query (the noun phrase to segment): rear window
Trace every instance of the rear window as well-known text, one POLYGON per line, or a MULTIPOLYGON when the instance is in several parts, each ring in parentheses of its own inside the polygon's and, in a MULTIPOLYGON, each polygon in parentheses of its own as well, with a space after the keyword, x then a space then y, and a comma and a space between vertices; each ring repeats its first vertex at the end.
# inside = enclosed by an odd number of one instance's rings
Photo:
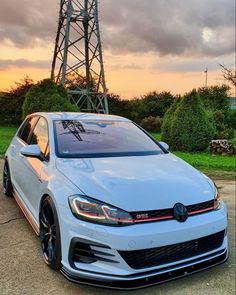
POLYGON ((152 139, 139 128, 131 122, 111 121, 88 121, 66 120, 61 121, 55 121, 54 123, 56 142, 56 149, 59 157, 95 157, 118 156, 146 155, 153 154, 160 154, 164 153, 155 141, 152 139))

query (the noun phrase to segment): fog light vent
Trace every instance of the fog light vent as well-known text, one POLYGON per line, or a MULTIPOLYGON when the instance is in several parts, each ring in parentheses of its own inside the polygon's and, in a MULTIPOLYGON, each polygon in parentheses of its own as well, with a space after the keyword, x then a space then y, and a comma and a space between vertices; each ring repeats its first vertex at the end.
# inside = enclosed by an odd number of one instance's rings
POLYGON ((73 254, 74 262, 79 262, 88 264, 92 263, 96 261, 94 252, 92 250, 89 244, 81 243, 79 242, 75 244, 74 252, 73 254))
POLYGON ((107 246, 99 243, 93 242, 91 242, 87 240, 76 238, 72 240, 70 249, 70 253, 69 258, 71 266, 75 266, 75 263, 83 263, 90 264, 99 261, 111 263, 120 263, 116 261, 112 258, 116 256, 115 255, 108 252, 104 252, 107 251, 104 249, 111 249, 107 246))

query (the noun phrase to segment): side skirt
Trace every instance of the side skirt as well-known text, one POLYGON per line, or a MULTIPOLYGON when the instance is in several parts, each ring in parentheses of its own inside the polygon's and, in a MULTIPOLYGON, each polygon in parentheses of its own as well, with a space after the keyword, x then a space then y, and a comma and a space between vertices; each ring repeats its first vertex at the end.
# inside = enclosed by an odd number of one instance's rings
POLYGON ((38 237, 39 235, 39 227, 37 223, 28 209, 23 202, 19 196, 14 187, 14 189, 13 194, 16 201, 18 205, 22 211, 28 221, 35 232, 38 237))

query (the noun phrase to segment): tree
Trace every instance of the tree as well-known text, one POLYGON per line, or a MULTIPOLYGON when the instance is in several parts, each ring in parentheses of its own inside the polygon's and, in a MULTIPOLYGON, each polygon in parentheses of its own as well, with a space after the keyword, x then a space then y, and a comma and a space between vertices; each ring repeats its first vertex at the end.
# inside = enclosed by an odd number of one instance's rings
POLYGON ((125 117, 130 118, 130 108, 129 101, 127 100, 122 100, 120 96, 113 93, 108 93, 107 96, 109 106, 109 110, 110 114, 121 116, 125 117))
POLYGON ((20 81, 15 83, 15 86, 11 87, 11 88, 8 92, 2 93, 1 92, 0 99, 0 107, 1 111, 0 124, 3 125, 11 125, 16 126, 20 124, 22 120, 22 108, 25 98, 27 92, 34 83, 29 77, 26 77, 20 81))
POLYGON ((151 116, 155 117, 160 116, 158 117, 163 117, 166 111, 169 109, 173 102, 175 97, 169 92, 164 91, 160 93, 156 92, 158 91, 154 91, 142 96, 141 100, 143 100, 144 106, 145 104, 147 109, 148 115, 147 113, 145 117, 147 116, 151 116))
POLYGON ((221 86, 215 86, 199 88, 198 93, 206 111, 213 116, 216 128, 216 132, 214 136, 215 139, 231 139, 234 134, 233 130, 231 126, 231 117, 230 102, 228 96, 229 87, 226 84, 221 86))
POLYGON ((170 108, 168 109, 163 118, 162 127, 161 125, 162 140, 166 142, 171 146, 175 145, 172 142, 172 138, 171 136, 173 119, 181 98, 178 99, 175 99, 174 102, 170 108))
POLYGON ((37 84, 30 88, 26 95, 26 97, 23 106, 23 117, 25 117, 29 114, 36 112, 64 112, 69 111, 74 112, 78 111, 78 106, 71 104, 67 95, 67 91, 63 86, 55 84, 52 80, 46 79, 37 83, 37 84))
POLYGON ((26 77, 18 82, 15 82, 15 86, 11 87, 11 90, 9 92, 10 95, 14 96, 18 96, 18 97, 23 95, 24 97, 25 95, 32 85, 34 85, 34 81, 30 78, 27 75, 26 77))
POLYGON ((226 85, 223 85, 219 86, 203 87, 198 89, 198 93, 203 104, 205 109, 208 110, 214 111, 219 110, 228 111, 230 107, 230 102, 228 96, 229 87, 226 85))
MULTIPOLYGON (((74 73, 71 73, 67 78, 65 82, 65 88, 68 89, 72 90, 85 89, 87 88, 87 82, 86 77, 82 75, 78 75, 74 73)), ((96 91, 96 87, 97 79, 94 77, 92 77, 89 85, 88 86, 91 92, 92 91, 96 91)))
POLYGON ((229 122, 231 118, 230 117, 231 113, 227 113, 221 110, 218 110, 213 113, 213 115, 216 128, 216 132, 214 136, 215 139, 232 139, 234 136, 234 130, 231 126, 230 122, 229 122))
POLYGON ((235 68, 233 71, 233 69, 229 69, 223 65, 220 64, 221 68, 222 68, 222 72, 224 79, 231 83, 235 88, 236 86, 236 72, 235 68))
POLYGON ((151 132, 158 132, 158 134, 161 130, 162 118, 158 117, 154 117, 150 116, 146 118, 145 118, 141 121, 140 126, 146 130, 146 131, 151 132))
POLYGON ((214 135, 215 131, 215 127, 212 118, 209 118, 207 113, 204 109, 203 105, 198 94, 196 90, 194 90, 191 92, 186 94, 180 101, 176 103, 176 108, 166 113, 164 117, 163 130, 162 139, 168 143, 173 150, 193 152, 194 151, 203 151, 208 147, 210 142, 214 135))

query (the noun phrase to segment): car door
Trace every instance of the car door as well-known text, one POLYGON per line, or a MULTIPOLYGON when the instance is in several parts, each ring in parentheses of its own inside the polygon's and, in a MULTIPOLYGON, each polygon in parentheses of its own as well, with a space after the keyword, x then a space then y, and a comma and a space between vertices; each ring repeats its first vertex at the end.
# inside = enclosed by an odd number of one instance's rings
POLYGON ((24 176, 21 180, 23 193, 27 200, 27 202, 30 208, 29 208, 35 219, 38 220, 38 208, 39 200, 41 196, 41 193, 43 182, 41 178, 41 170, 48 166, 50 150, 49 152, 49 143, 48 126, 47 121, 44 117, 40 117, 35 126, 28 139, 28 144, 30 145, 34 144, 38 144, 44 159, 43 160, 35 158, 23 157, 23 172, 24 176))
POLYGON ((25 177, 24 172, 25 170, 23 164, 24 166, 24 160, 23 156, 20 152, 23 146, 27 145, 27 144, 29 136, 33 130, 33 129, 39 118, 39 116, 32 116, 28 118, 27 118, 22 125, 11 143, 10 148, 10 156, 9 158, 11 174, 11 179, 14 186, 14 187, 23 200, 24 202, 25 200, 24 195, 22 189, 23 189, 23 185, 22 181, 25 177))

